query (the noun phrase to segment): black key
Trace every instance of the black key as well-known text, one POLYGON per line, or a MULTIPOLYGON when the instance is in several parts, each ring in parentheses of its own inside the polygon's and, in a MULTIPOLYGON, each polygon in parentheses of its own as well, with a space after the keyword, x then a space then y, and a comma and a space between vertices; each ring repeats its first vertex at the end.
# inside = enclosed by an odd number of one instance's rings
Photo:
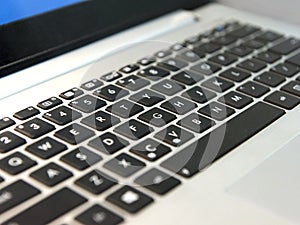
POLYGON ((282 35, 271 31, 267 31, 265 32, 255 38, 265 43, 268 43, 273 42, 277 40, 282 37, 282 35))
POLYGON ((163 50, 158 52, 154 55, 159 58, 164 58, 172 54, 172 51, 168 50, 163 50))
POLYGON ((153 199, 139 191, 128 186, 124 186, 124 187, 115 192, 109 196, 108 196, 106 200, 111 203, 129 212, 130 213, 136 213, 141 210, 148 205, 153 202, 153 199))
POLYGON ((47 224, 60 217, 77 207, 86 202, 87 200, 78 194, 67 188, 63 188, 52 195, 34 205, 5 222, 3 225, 15 224, 24 225, 32 224, 37 225, 43 225, 47 224))
POLYGON ((184 52, 179 54, 178 57, 187 62, 191 62, 192 63, 197 61, 204 57, 205 57, 205 53, 199 52, 195 53, 197 52, 191 51, 184 51, 184 52))
POLYGON ((59 125, 65 125, 81 117, 82 115, 82 114, 65 106, 61 106, 51 111, 44 114, 43 117, 59 125))
POLYGON ((49 110, 63 103, 61 99, 60 101, 60 99, 55 97, 52 97, 39 103, 38 104, 37 106, 42 109, 45 110, 49 110))
POLYGON ((40 112, 39 110, 33 107, 29 107, 25 109, 18 112, 14 114, 14 117, 20 120, 25 120, 30 118, 34 116, 39 114, 40 112))
POLYGON ((160 195, 164 195, 182 183, 177 179, 157 169, 152 169, 147 172, 141 176, 136 179, 135 182, 136 183, 150 190, 151 191, 156 193, 160 195))
POLYGON ((0 177, 0 182, 1 184, 4 180, 4 178, 0 177))
POLYGON ((215 44, 223 46, 225 45, 229 45, 237 41, 237 39, 235 37, 227 35, 219 37, 212 41, 214 42, 212 43, 217 43, 215 44))
POLYGON ((161 107, 170 111, 176 114, 183 115, 191 111, 197 107, 197 105, 189 101, 177 96, 178 97, 175 97, 162 104, 161 107))
POLYGON ((155 90, 166 95, 171 96, 179 92, 184 89, 184 87, 170 80, 163 80, 165 81, 160 81, 160 82, 152 86, 151 89, 155 90))
POLYGON ((85 90, 90 91, 95 89, 98 88, 103 85, 103 83, 97 79, 93 79, 93 80, 87 82, 81 85, 81 88, 85 90))
POLYGON ((205 53, 205 54, 209 53, 210 54, 221 49, 222 48, 218 45, 210 43, 207 43, 200 45, 194 48, 193 50, 198 56, 198 54, 201 55, 201 53, 205 53))
POLYGON ((80 143, 93 136, 94 136, 95 133, 92 131, 78 124, 72 124, 60 130, 55 133, 55 136, 69 143, 70 144, 75 145, 80 143))
POLYGON ((158 67, 159 66, 163 68, 170 71, 177 71, 189 65, 187 64, 189 63, 187 63, 176 58, 172 58, 168 59, 160 63, 158 63, 158 67))
POLYGON ((139 119, 145 122, 153 125, 159 127, 161 127, 167 124, 176 119, 176 116, 172 114, 158 108, 154 108, 142 114, 138 117, 139 119))
POLYGON ((0 169, 12 175, 15 175, 20 173, 30 168, 35 165, 37 163, 26 156, 18 152, 17 152, 0 160, 0 169))
POLYGON ((297 54, 287 60, 287 62, 295 65, 299 67, 300 67, 300 53, 297 54))
POLYGON ((130 144, 125 140, 114 134, 110 133, 106 133, 90 141, 88 144, 90 146, 97 150, 102 152, 106 154, 113 154, 118 151, 124 148, 130 144))
POLYGON ((37 189, 21 180, 18 181, 0 190, 0 197, 1 201, 0 208, 0 214, 1 214, 22 203, 29 199, 30 199, 39 194, 41 192, 37 189))
POLYGON ((281 88, 281 90, 285 91, 296 96, 300 97, 300 82, 294 81, 292 81, 290 82, 281 88))
POLYGON ((245 25, 247 26, 244 26, 233 31, 229 33, 229 35, 239 38, 243 38, 252 34, 258 31, 259 31, 259 29, 255 27, 249 25, 245 25))
POLYGON ((271 52, 267 51, 265 52, 259 53, 255 58, 265 62, 268 63, 273 63, 280 59, 281 57, 281 56, 271 52))
POLYGON ((202 83, 202 87, 203 86, 210 89, 220 93, 227 91, 229 89, 235 85, 231 82, 221 78, 217 77, 214 77, 202 83))
POLYGON ((171 45, 171 50, 176 51, 176 52, 181 50, 184 49, 184 44, 177 43, 175 44, 172 46, 171 45))
POLYGON ((192 71, 184 71, 172 76, 172 78, 170 78, 176 81, 177 81, 186 85, 192 85, 205 78, 202 75, 192 71))
POLYGON ((138 77, 134 75, 131 75, 119 80, 118 80, 116 84, 120 86, 124 87, 130 90, 135 91, 139 90, 144 87, 150 84, 150 82, 142 78, 138 77))
POLYGON ((26 150, 31 153, 43 159, 48 159, 66 150, 67 148, 67 146, 49 137, 46 137, 26 147, 26 150))
POLYGON ((142 70, 138 73, 139 75, 155 81, 167 76, 171 73, 167 72, 169 71, 153 66, 147 68, 142 70))
POLYGON ((9 127, 16 124, 15 121, 14 121, 8 117, 7 117, 0 119, 0 131, 9 127))
POLYGON ((59 96, 64 99, 67 100, 71 100, 84 94, 85 93, 81 90, 77 88, 73 88, 69 90, 60 94, 59 96))
POLYGON ((16 127, 15 130, 33 139, 35 139, 44 135, 54 130, 55 128, 54 126, 38 118, 35 118, 16 127))
POLYGON ((97 163, 102 160, 102 157, 87 149, 83 147, 79 147, 71 152, 63 156, 62 156, 60 160, 75 168, 79 170, 83 170, 97 163))
POLYGON ((284 82, 285 80, 285 78, 281 76, 271 72, 264 72, 264 73, 260 75, 255 78, 255 81, 257 81, 261 83, 271 87, 275 87, 284 82))
POLYGON ((221 69, 222 68, 214 64, 207 62, 203 62, 201 63, 200 63, 192 67, 191 68, 191 69, 196 71, 197 72, 201 74, 207 75, 211 75, 215 73, 221 69))
POLYGON ((101 77, 100 79, 107 82, 111 82, 117 79, 122 77, 122 76, 119 72, 115 71, 113 71, 109 73, 102 76, 101 77))
POLYGON ((80 121, 84 124, 99 131, 103 131, 119 123, 120 123, 120 119, 116 117, 105 112, 99 111, 86 118, 80 121))
POLYGON ((199 42, 201 38, 197 35, 193 35, 195 36, 192 36, 185 40, 185 41, 184 45, 187 46, 195 44, 199 42))
POLYGON ((182 96, 192 100, 198 103, 204 103, 215 97, 216 95, 215 93, 203 88, 197 86, 183 93, 182 96))
POLYGON ((85 211, 75 218, 78 221, 83 224, 88 225, 117 225, 123 222, 124 220, 123 218, 105 208, 99 205, 95 205, 85 211))
POLYGON ((138 61, 138 65, 139 64, 143 66, 147 66, 155 62, 157 60, 153 57, 146 57, 138 61))
POLYGON ((297 106, 300 102, 300 99, 288 94, 278 91, 276 91, 265 98, 264 101, 266 101, 273 104, 288 110, 292 109, 297 106))
POLYGON ((300 72, 300 71, 299 67, 295 66, 291 64, 286 63, 282 63, 277 65, 271 69, 272 71, 284 76, 288 77, 292 77, 293 76, 299 72, 300 72))
POLYGON ((130 152, 131 152, 149 161, 155 161, 159 159, 168 153, 172 150, 168 147, 152 139, 147 139, 145 140, 131 148, 130 152))
POLYGON ((146 166, 146 164, 124 153, 122 153, 115 158, 109 161, 105 164, 104 163, 104 168, 105 168, 123 177, 128 177, 142 169, 146 166))
POLYGON ((248 59, 238 64, 238 68, 239 67, 243 69, 245 69, 251 72, 258 72, 265 68, 267 65, 264 63, 257 60, 252 59, 248 59))
POLYGON ((248 47, 252 49, 257 50, 265 46, 265 44, 257 40, 253 39, 248 41, 247 41, 242 44, 244 46, 248 47))
POLYGON ((285 112, 282 110, 267 104, 260 102, 233 118, 225 124, 222 125, 187 147, 162 163, 161 166, 184 177, 191 177, 206 167, 210 165, 215 161, 235 148, 281 117, 285 112))
POLYGON ((205 131, 215 125, 215 122, 207 118, 195 113, 193 113, 178 122, 177 124, 185 128, 198 133, 201 133, 205 131))
POLYGON ((219 101, 237 109, 241 109, 250 104, 250 103, 254 101, 251 98, 239 93, 233 91, 231 92, 230 92, 224 96, 218 99, 218 101, 219 101))
POLYGON ((251 76, 251 74, 250 73, 237 68, 231 68, 227 70, 219 75, 220 76, 226 78, 235 82, 240 82, 251 76))
POLYGON ((130 100, 134 101, 145 106, 150 107, 164 100, 166 98, 162 95, 147 89, 146 89, 139 92, 138 93, 131 96, 130 95, 130 100))
POLYGON ((102 107, 106 105, 106 102, 94 97, 90 95, 86 95, 84 96, 79 98, 69 103, 69 107, 70 106, 74 108, 83 112, 88 113, 95 111, 102 107))
POLYGON ((73 174, 67 170, 58 165, 54 163, 49 163, 49 164, 34 172, 30 174, 30 176, 40 182, 49 187, 52 187, 66 180, 72 176, 73 176, 73 174))
POLYGON ((137 140, 147 135, 153 131, 153 128, 150 127, 142 123, 132 119, 119 126, 114 129, 114 131, 128 138, 133 140, 137 140))
POLYGON ((300 76, 299 77, 298 75, 297 80, 300 81, 300 76))
POLYGON ((219 54, 210 58, 209 61, 211 61, 218 64, 223 66, 227 66, 233 63, 239 59, 235 56, 230 54, 224 53, 223 54, 219 54))
POLYGON ((173 125, 170 126, 156 134, 155 137, 156 138, 165 142, 173 146, 177 147, 182 145, 187 142, 194 137, 194 135, 187 131, 185 131, 185 130, 173 125))
POLYGON ((236 89, 241 92, 256 98, 258 98, 262 96, 268 92, 270 91, 270 89, 262 85, 257 84, 257 83, 249 81, 236 89))
POLYGON ((117 180, 103 173, 98 170, 94 170, 76 181, 75 184, 88 191, 96 195, 98 195, 107 190, 113 186, 117 183, 117 180))
POLYGON ((229 117, 236 112, 232 109, 231 108, 224 105, 220 104, 216 102, 213 102, 208 105, 207 105, 199 110, 198 112, 212 118, 220 121, 225 119, 229 117))
POLYGON ((128 91, 113 85, 109 85, 107 86, 102 88, 95 91, 94 94, 95 95, 109 101, 113 102, 119 99, 124 97, 130 93, 128 91))
POLYGON ((131 117, 144 110, 145 109, 141 106, 133 103, 127 100, 122 100, 108 107, 107 108, 106 110, 110 112, 123 118, 127 118, 131 117))
POLYGON ((294 38, 290 38, 281 42, 275 46, 270 49, 273 52, 277 53, 281 55, 286 55, 296 50, 300 47, 300 41, 294 38))
POLYGON ((1 153, 5 153, 10 151, 26 143, 25 139, 22 138, 8 131, 7 131, 0 134, 0 151, 1 153))
POLYGON ((138 66, 134 64, 129 64, 131 65, 128 65, 120 69, 120 73, 121 72, 128 74, 129 74, 139 69, 139 66, 138 66))
POLYGON ((244 57, 248 55, 254 51, 252 49, 245 46, 235 46, 228 50, 228 52, 235 55, 240 57, 244 57))

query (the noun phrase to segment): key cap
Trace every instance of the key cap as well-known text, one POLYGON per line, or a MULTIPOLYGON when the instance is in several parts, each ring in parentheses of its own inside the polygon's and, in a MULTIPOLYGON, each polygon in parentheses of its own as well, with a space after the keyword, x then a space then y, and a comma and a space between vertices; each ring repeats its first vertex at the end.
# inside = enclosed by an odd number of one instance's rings
POLYGON ((219 54, 210 58, 209 61, 216 63, 223 66, 227 66, 233 63, 239 59, 235 56, 230 54, 224 53, 226 54, 219 54))
POLYGON ((49 110, 63 103, 62 100, 59 99, 55 97, 52 97, 39 103, 38 104, 37 106, 42 109, 45 110, 49 110))
POLYGON ((170 111, 176 114, 183 115, 191 111, 197 107, 197 105, 189 101, 177 96, 173 98, 168 101, 167 101, 162 104, 161 103, 161 107, 170 111))
POLYGON ((256 98, 258 98, 262 96, 268 92, 270 91, 270 89, 266 87, 250 81, 237 88, 237 90, 241 92, 256 98))
POLYGON ((182 96, 192 100, 198 103, 204 103, 210 100, 216 96, 216 94, 215 93, 203 88, 196 86, 183 93, 182 96))
POLYGON ((103 83, 97 79, 93 79, 93 80, 87 82, 81 85, 81 88, 88 91, 91 91, 97 88, 98 88, 103 85, 103 83))
POLYGON ((7 117, 0 119, 0 131, 9 127, 11 127, 11 126, 16 124, 15 121, 14 121, 8 117, 7 117))
POLYGON ((255 78, 255 81, 257 81, 261 83, 271 87, 275 87, 284 82, 285 80, 285 78, 276 74, 272 72, 264 72, 264 73, 260 75, 255 78))
POLYGON ((265 43, 268 43, 273 42, 277 40, 282 37, 282 35, 274 32, 272 31, 267 31, 257 36, 256 39, 257 39, 265 43))
POLYGON ((298 76, 297 79, 297 81, 300 81, 300 76, 298 76))
POLYGON ((75 182, 76 185, 84 189, 93 194, 98 195, 102 193, 107 190, 113 186, 117 183, 117 180, 103 173, 98 170, 95 170, 89 173, 77 180, 75 182))
POLYGON ((225 104, 235 108, 237 109, 241 109, 250 104, 250 103, 254 101, 251 98, 239 93, 233 91, 231 92, 230 92, 217 100, 225 104))
POLYGON ((235 85, 231 82, 221 78, 217 77, 214 77, 208 80, 203 82, 202 85, 203 86, 210 89, 220 93, 227 91, 229 89, 235 85))
POLYGON ((113 154, 118 151, 124 148, 129 145, 129 142, 128 142, 122 138, 114 134, 110 133, 106 133, 90 141, 88 144, 90 146, 97 150, 109 155, 113 154))
POLYGON ((124 87, 130 90, 135 91, 139 90, 144 87, 150 84, 150 82, 144 79, 138 77, 134 75, 131 75, 119 80, 118 80, 116 84, 122 87, 124 87))
POLYGON ((67 170, 58 165, 54 163, 49 163, 49 164, 30 174, 30 176, 40 182, 49 187, 53 187, 62 182, 73 176, 73 174, 67 170))
POLYGON ((222 77, 226 78, 235 82, 240 82, 251 76, 251 74, 250 73, 240 69, 236 68, 231 68, 227 70, 226 71, 221 73, 219 76, 222 77))
POLYGON ((133 103, 127 100, 122 100, 108 107, 107 108, 106 110, 111 113, 119 116, 123 118, 128 118, 133 116, 139 113, 145 109, 141 106, 133 103))
POLYGON ((86 95, 84 96, 79 98, 69 103, 69 107, 70 106, 74 108, 83 112, 88 113, 95 111, 102 107, 106 105, 106 102, 94 97, 90 95, 86 95))
POLYGON ((296 96, 300 97, 300 82, 294 81, 292 81, 290 82, 281 88, 281 90, 285 91, 296 96))
POLYGON ((70 144, 74 145, 79 144, 84 141, 93 136, 94 136, 95 133, 92 131, 78 124, 76 124, 74 123, 58 131, 53 135, 65 141, 70 144))
POLYGON ((102 160, 102 157, 95 153, 91 151, 84 147, 80 147, 61 157, 60 160, 76 169, 81 171, 86 169, 91 166, 97 163, 102 160))
POLYGON ((265 52, 259 53, 255 58, 270 64, 275 62, 281 58, 281 56, 271 52, 267 51, 265 52))
POLYGON ((207 118, 195 113, 193 113, 178 122, 177 123, 178 125, 195 132, 197 133, 201 133, 205 131, 215 125, 215 122, 207 118))
POLYGON ((60 97, 66 100, 71 100, 84 94, 85 93, 81 90, 77 88, 73 88, 69 90, 60 94, 59 97, 60 97))
POLYGON ((87 200, 78 194, 68 188, 64 188, 48 197, 15 216, 5 222, 4 221, 4 225, 14 224, 25 225, 31 224, 40 225, 45 225, 62 216, 70 211, 86 202, 87 200), (68 201, 65 200, 68 199, 68 201))
POLYGON ((150 127, 136 120, 132 119, 115 128, 114 131, 128 138, 133 140, 137 140, 147 135, 153 131, 153 128, 150 127))
POLYGON ((43 159, 48 159, 66 150, 67 150, 67 146, 49 137, 46 137, 26 147, 26 150, 31 153, 43 159))
POLYGON ((240 45, 242 46, 237 46, 233 47, 227 51, 230 53, 240 57, 244 57, 248 55, 254 51, 252 49, 245 46, 244 46, 240 45))
POLYGON ((138 61, 138 65, 139 64, 143 66, 147 66, 155 62, 157 60, 153 57, 146 57, 138 61))
POLYGON ((129 74, 139 69, 139 66, 138 66, 134 64, 129 64, 131 65, 128 65, 120 69, 120 72, 124 73, 129 74))
POLYGON ((188 38, 184 41, 184 45, 187 46, 195 44, 199 42, 201 38, 197 35, 194 35, 188 38))
POLYGON ((154 137, 160 140, 173 146, 178 147, 182 145, 187 142, 195 136, 193 134, 178 127, 173 125, 172 125, 157 133, 154 137))
POLYGON ((287 62, 295 65, 299 67, 300 67, 300 53, 299 53, 295 55, 294 56, 289 58, 288 60, 287 58, 287 62))
POLYGON ((164 58, 172 54, 173 53, 169 50, 163 50, 158 52, 154 55, 159 58, 164 58))
POLYGON ((128 177, 142 169, 147 165, 141 161, 134 158, 128 155, 129 154, 122 153, 115 158, 111 160, 104 164, 104 168, 105 168, 123 177, 128 177))
POLYGON ((172 79, 186 85, 192 85, 205 78, 202 75, 192 71, 188 70, 181 72, 173 76, 172 76, 171 80, 172 79))
POLYGON ((65 106, 61 106, 57 108, 44 114, 43 117, 54 123, 63 126, 61 125, 65 125, 73 121, 74 121, 82 116, 82 114, 65 106))
POLYGON ((148 107, 150 107, 164 100, 166 98, 162 95, 147 89, 146 89, 139 92, 138 93, 131 96, 130 95, 130 100, 131 100, 138 103, 148 107))
POLYGON ((211 75, 215 73, 221 69, 222 68, 214 64, 207 62, 203 62, 201 63, 200 63, 192 67, 191 68, 191 69, 196 71, 197 72, 201 74, 207 75, 211 75))
POLYGON ((41 112, 40 111, 33 107, 29 107, 25 109, 18 112, 13 115, 16 118, 20 120, 25 120, 37 115, 41 112))
POLYGON ((236 112, 235 111, 229 107, 223 105, 216 102, 211 102, 210 104, 205 106, 198 111, 200 113, 207 116, 217 120, 221 121, 229 117, 236 112))
POLYGON ((98 97, 100 97, 108 101, 114 102, 115 101, 124 97, 130 93, 126 90, 125 90, 113 85, 109 85, 107 86, 102 88, 95 91, 94 94, 95 95, 98 97))
POLYGON ((206 167, 244 142, 259 132, 282 116, 285 112, 280 109, 264 103, 260 102, 233 118, 229 121, 190 145, 162 163, 161 166, 184 177, 191 177, 206 167))
POLYGON ((290 38, 281 42, 270 49, 270 51, 274 52, 281 55, 286 55, 296 50, 300 47, 300 41, 294 38, 290 38))
POLYGON ((259 29, 259 28, 254 27, 249 25, 245 25, 247 26, 244 26, 233 31, 229 33, 229 35, 239 38, 243 38, 252 34, 260 30, 259 29))
POLYGON ((30 199, 39 194, 40 194, 40 191, 32 186, 21 180, 19 180, 14 183, 11 184, 0 190, 0 197, 1 201, 0 208, 0 214, 1 214, 9 210, 30 199))
POLYGON ((278 91, 276 91, 265 98, 264 101, 266 101, 273 104, 288 110, 292 109, 297 106, 300 102, 300 99, 297 98, 291 95, 278 91))
POLYGON ((135 184, 136 183, 146 188, 155 193, 160 195, 164 195, 182 183, 177 179, 157 169, 151 169, 135 180, 135 184))
POLYGON ((117 225, 123 222, 124 220, 123 218, 105 208, 99 205, 95 205, 85 211, 75 218, 78 221, 83 224, 88 225, 117 225))
POLYGON ((107 201, 133 214, 136 213, 144 208, 148 205, 153 202, 152 198, 139 191, 128 186, 124 186, 124 187, 118 190, 106 198, 107 201))
POLYGON ((151 80, 156 81, 169 75, 170 73, 166 70, 159 68, 160 67, 151 66, 138 72, 138 75, 145 77, 151 80))
POLYGON ((149 138, 134 146, 130 149, 130 153, 131 152, 149 161, 155 161, 159 159, 170 152, 171 152, 171 149, 168 147, 152 139, 149 139, 149 138))
POLYGON ((155 90, 161 93, 166 95, 171 96, 179 92, 184 89, 184 87, 170 80, 164 80, 152 86, 151 89, 155 90))
POLYGON ((122 77, 122 76, 119 72, 115 71, 113 71, 100 77, 100 79, 107 82, 111 82, 117 79, 122 77))
POLYGON ((0 134, 0 153, 5 153, 10 151, 26 143, 25 139, 22 138, 8 131, 7 131, 0 134))
POLYGON ((0 182, 1 184, 4 180, 4 178, 0 177, 0 182))
POLYGON ((249 40, 243 43, 242 45, 243 45, 252 49, 257 50, 265 46, 265 44, 257 40, 253 39, 251 40, 249 40))
POLYGON ((221 49, 222 48, 218 45, 211 43, 206 43, 195 47, 193 50, 197 55, 199 54, 200 56, 200 52, 207 54, 210 54, 215 52, 221 49))
POLYGON ((171 46, 171 50, 176 51, 176 52, 184 49, 184 44, 178 43, 175 44, 171 46))
POLYGON ((297 67, 291 64, 285 63, 281 64, 279 64, 272 68, 271 71, 272 71, 279 74, 287 77, 291 77, 293 76, 299 72, 300 72, 300 69, 297 67))
POLYGON ((217 44, 218 45, 224 46, 229 45, 237 41, 237 39, 232 36, 226 35, 219 37, 212 41, 212 42, 217 44))
POLYGON ((83 119, 81 122, 82 123, 86 125, 99 131, 103 131, 121 122, 119 118, 116 117, 105 112, 99 111, 94 114, 83 119))
POLYGON ((181 53, 177 56, 181 59, 187 62, 191 62, 192 63, 197 61, 204 57, 205 57, 205 53, 199 52, 195 53, 197 52, 191 51, 185 51, 181 53))
POLYGON ((248 59, 238 64, 238 68, 239 67, 243 69, 245 69, 251 72, 255 72, 255 73, 260 71, 266 67, 267 65, 264 63, 257 60, 252 59, 248 59))
POLYGON ((0 169, 12 175, 16 175, 36 165, 36 162, 32 160, 26 156, 18 152, 16 152, 0 160, 0 169))
POLYGON ((35 118, 31 120, 20 125, 15 128, 15 130, 30 138, 35 139, 40 137, 54 130, 55 128, 54 126, 38 118, 35 118))
POLYGON ((167 124, 176 119, 176 116, 161 109, 157 108, 154 108, 140 115, 138 118, 143 121, 152 125, 159 127, 161 127, 167 124))
POLYGON ((189 65, 185 62, 180 60, 181 59, 175 58, 171 58, 169 59, 168 59, 160 63, 158 63, 158 66, 170 71, 177 71, 189 65))

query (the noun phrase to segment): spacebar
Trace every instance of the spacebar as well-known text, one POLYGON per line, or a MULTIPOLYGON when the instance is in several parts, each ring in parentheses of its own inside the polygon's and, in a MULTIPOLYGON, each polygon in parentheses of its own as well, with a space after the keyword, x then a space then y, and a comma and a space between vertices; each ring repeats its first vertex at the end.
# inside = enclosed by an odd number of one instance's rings
POLYGON ((67 188, 64 188, 33 206, 5 222, 3 225, 17 224, 20 225, 43 225, 47 224, 68 212, 78 206, 86 202, 86 199, 67 188))
POLYGON ((222 125, 200 139, 193 143, 162 163, 161 166, 184 177, 190 177, 209 165, 236 147, 247 140, 266 127, 285 114, 284 110, 272 106, 262 102, 259 102, 245 111, 235 117, 226 123, 222 125))

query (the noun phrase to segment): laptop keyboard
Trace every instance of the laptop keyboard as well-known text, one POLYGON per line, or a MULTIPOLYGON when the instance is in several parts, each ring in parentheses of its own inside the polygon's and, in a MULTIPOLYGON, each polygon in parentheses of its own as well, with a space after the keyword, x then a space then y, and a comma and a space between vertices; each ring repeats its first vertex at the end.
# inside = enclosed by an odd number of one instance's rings
POLYGON ((122 210, 132 214, 136 213, 153 203, 159 204, 158 196, 166 194, 181 184, 180 180, 191 177, 281 117, 300 103, 300 68, 300 40, 284 36, 272 31, 265 31, 257 27, 236 22, 231 22, 204 33, 190 38, 165 50, 160 51, 151 56, 112 72, 61 93, 58 97, 53 97, 15 113, 12 117, 7 117, 0 120, 0 186, 0 215, 9 211, 15 216, 2 224, 46 224, 66 215, 78 207, 82 207, 81 212, 72 215, 73 219, 80 223, 89 225, 98 224, 116 225, 126 221, 122 210), (23 210, 17 212, 14 208, 44 193, 44 198, 23 210), (88 200, 101 195, 105 198, 91 206, 88 200), (6 181, 29 170, 33 172, 11 182, 6 181), (133 183, 123 183, 124 179, 133 179, 133 183), (160 167, 152 166, 152 162, 159 162, 160 167), (143 187, 136 190, 137 185, 143 187), (57 185, 61 188, 53 190, 57 185))

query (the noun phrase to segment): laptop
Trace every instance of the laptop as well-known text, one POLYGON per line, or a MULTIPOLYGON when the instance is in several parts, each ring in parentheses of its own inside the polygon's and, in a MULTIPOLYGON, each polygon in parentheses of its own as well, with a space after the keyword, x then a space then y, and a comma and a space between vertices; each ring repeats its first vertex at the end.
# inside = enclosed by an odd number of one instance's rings
POLYGON ((300 186, 299 180, 300 108, 300 28, 293 25, 234 9, 204 0, 181 0, 139 1, 135 0, 109 1, 54 0, 50 1, 2 1, 0 24, 1 51, 0 56, 0 105, 0 223, 6 225, 40 225, 49 224, 80 225, 155 224, 159 225, 236 224, 300 224, 299 210, 300 186))

